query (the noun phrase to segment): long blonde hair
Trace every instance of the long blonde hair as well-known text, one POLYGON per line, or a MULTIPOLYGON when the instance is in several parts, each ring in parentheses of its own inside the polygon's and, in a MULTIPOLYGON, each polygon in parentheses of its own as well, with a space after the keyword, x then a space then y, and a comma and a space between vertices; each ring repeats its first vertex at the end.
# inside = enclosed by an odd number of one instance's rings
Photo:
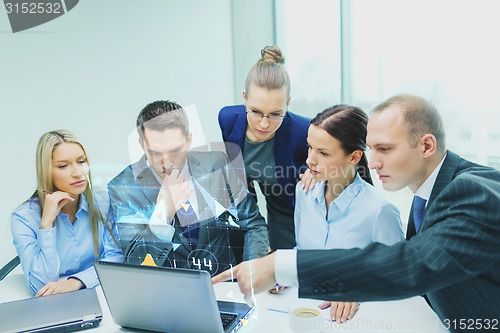
MULTIPOLYGON (((41 136, 38 143, 36 153, 37 188, 42 189, 49 192, 53 192, 57 190, 53 184, 52 167, 52 158, 54 149, 62 143, 71 143, 78 144, 83 151, 88 165, 88 159, 87 154, 82 144, 74 134, 66 130, 56 130, 45 133, 41 136)), ((98 237, 99 223, 103 224, 111 234, 115 242, 117 242, 111 228, 105 220, 97 206, 91 186, 91 175, 89 168, 88 173, 88 181, 89 183, 84 192, 88 205, 89 215, 89 219, 91 226, 94 248, 94 257, 99 258, 99 248, 98 237)), ((46 193, 38 191, 38 195, 41 213, 43 213, 46 193)))

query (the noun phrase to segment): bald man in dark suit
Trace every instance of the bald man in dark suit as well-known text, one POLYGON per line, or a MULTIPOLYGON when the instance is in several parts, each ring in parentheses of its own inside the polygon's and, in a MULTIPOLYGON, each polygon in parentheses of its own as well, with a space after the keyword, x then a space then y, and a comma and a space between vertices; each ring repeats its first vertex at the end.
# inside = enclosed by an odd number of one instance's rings
MULTIPOLYGON (((333 250, 281 250, 265 257, 237 266, 233 271, 244 295, 265 290, 276 282, 282 285, 299 286, 299 297, 345 301, 374 301, 399 299, 425 294, 430 304, 445 326, 452 331, 460 331, 471 327, 476 330, 499 327, 500 307, 500 171, 467 161, 446 149, 442 121, 436 109, 422 98, 410 95, 398 95, 377 106, 369 120, 367 142, 371 150, 369 167, 375 169, 386 190, 395 191, 408 186, 415 195, 410 216, 406 241, 389 246, 375 242, 363 249, 333 250), (250 286, 250 271, 254 279, 250 286)), ((227 272, 214 278, 214 283, 227 278, 227 272)))

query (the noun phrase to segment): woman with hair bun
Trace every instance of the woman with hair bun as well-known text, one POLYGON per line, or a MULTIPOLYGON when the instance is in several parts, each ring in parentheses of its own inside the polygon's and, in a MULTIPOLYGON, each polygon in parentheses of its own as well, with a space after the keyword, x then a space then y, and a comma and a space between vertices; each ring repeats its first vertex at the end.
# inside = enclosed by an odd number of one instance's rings
POLYGON ((290 78, 284 66, 285 59, 277 46, 267 46, 261 52, 261 58, 250 70, 247 76, 243 93, 244 104, 224 107, 219 114, 219 123, 228 154, 232 161, 238 154, 242 153, 250 191, 254 194, 253 181, 257 182, 266 199, 270 246, 271 250, 291 248, 295 247, 295 238, 293 214, 295 203, 295 186, 299 180, 299 175, 307 169, 305 162, 307 155, 306 141, 309 119, 287 111, 290 103, 290 78))
MULTIPOLYGON (((359 108, 345 105, 336 105, 325 110, 312 119, 308 132, 308 154, 307 163, 313 177, 317 182, 314 189, 304 192, 300 182, 296 189, 295 226, 297 249, 363 248, 373 242, 377 242, 391 245, 405 239, 398 209, 373 188, 365 154, 368 116, 359 108)), ((353 317, 358 308, 358 302, 336 302, 326 301, 319 306, 323 309, 330 307, 331 319, 342 323, 353 317)))

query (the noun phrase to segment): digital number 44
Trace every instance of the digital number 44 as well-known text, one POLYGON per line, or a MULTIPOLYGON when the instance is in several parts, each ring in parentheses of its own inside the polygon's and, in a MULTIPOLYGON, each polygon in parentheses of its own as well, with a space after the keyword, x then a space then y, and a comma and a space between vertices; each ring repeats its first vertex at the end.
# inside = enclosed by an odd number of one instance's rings
MULTIPOLYGON (((192 259, 193 263, 194 266, 201 270, 202 268, 201 260, 198 258, 197 260, 194 256, 192 259)), ((203 258, 203 266, 209 268, 209 270, 212 270, 212 263, 210 259, 209 258, 208 263, 206 258, 203 258)))

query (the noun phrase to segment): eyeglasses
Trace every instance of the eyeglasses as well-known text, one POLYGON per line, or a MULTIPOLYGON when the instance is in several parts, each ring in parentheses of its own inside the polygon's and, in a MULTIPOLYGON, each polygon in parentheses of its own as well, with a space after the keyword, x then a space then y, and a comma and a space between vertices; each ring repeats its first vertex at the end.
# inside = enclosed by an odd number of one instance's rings
POLYGON ((262 118, 267 118, 269 122, 279 122, 283 120, 284 116, 285 115, 270 115, 266 116, 261 113, 260 112, 246 109, 246 114, 251 118, 254 120, 259 121, 261 121, 262 118))

